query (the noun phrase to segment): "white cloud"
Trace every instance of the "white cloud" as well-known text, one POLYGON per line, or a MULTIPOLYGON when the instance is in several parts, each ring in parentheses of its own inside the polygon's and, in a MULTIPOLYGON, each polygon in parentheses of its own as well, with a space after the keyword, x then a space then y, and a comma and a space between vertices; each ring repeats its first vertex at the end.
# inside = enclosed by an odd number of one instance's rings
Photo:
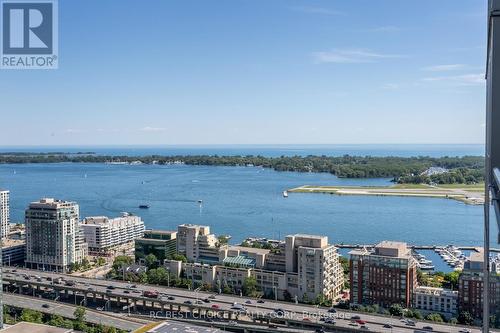
POLYGON ((145 126, 147 127, 140 128, 139 131, 146 132, 162 132, 166 130, 165 128, 157 127, 145 126))
POLYGON ((401 58, 401 55, 389 54, 385 54, 379 53, 364 49, 336 49, 329 51, 313 52, 312 55, 313 58, 316 63, 371 63, 376 62, 383 59, 394 58, 401 58))
POLYGON ((455 85, 469 86, 476 85, 481 85, 485 84, 484 74, 481 73, 477 74, 468 74, 452 76, 447 76, 427 77, 422 79, 422 81, 429 82, 446 82, 451 83, 455 85))
POLYGON ((345 12, 335 10, 322 7, 299 6, 298 6, 297 6, 289 8, 295 11, 312 14, 335 15, 345 15, 345 12))
POLYGON ((466 67, 464 64, 445 64, 441 65, 438 65, 430 66, 422 68, 422 70, 429 71, 437 72, 446 71, 453 71, 463 69, 466 67))

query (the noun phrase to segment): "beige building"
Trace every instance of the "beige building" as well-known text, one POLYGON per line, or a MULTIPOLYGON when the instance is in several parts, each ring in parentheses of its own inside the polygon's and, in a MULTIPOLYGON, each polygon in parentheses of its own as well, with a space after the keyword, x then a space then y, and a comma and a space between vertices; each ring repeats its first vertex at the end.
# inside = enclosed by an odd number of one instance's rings
POLYGON ((285 242, 270 250, 264 249, 229 245, 218 246, 215 235, 210 234, 208 226, 182 225, 178 227, 178 248, 182 253, 189 254, 188 259, 197 263, 182 263, 178 261, 164 260, 164 267, 176 276, 186 278, 197 284, 209 284, 218 289, 228 286, 232 287, 235 291, 239 291, 247 278, 252 277, 256 278, 257 286, 265 295, 274 297, 278 299, 292 298, 314 300, 321 294, 329 299, 335 299, 340 295, 344 280, 343 273, 336 247, 328 244, 328 238, 323 236, 305 235, 297 235, 287 236, 285 242), (217 260, 212 259, 217 251, 217 260), (208 256, 212 260, 207 261, 208 256))
POLYGON ((35 269, 67 272, 71 264, 76 263, 80 263, 87 254, 87 247, 83 240, 83 235, 80 227, 79 218, 79 206, 74 202, 53 199, 51 198, 44 198, 39 201, 31 203, 25 213, 26 239, 26 266, 35 269))
POLYGON ((210 226, 205 226, 189 224, 178 225, 177 238, 177 251, 185 256, 190 261, 195 261, 215 263, 219 262, 219 250, 217 237, 210 233, 210 226))
POLYGON ((319 295, 323 295, 329 299, 335 299, 341 292, 344 280, 343 273, 336 247, 332 245, 328 245, 328 237, 321 236, 297 234, 285 237, 286 273, 297 273, 298 277, 296 290, 292 290, 291 295, 297 295, 300 301, 305 298, 311 300, 315 299, 319 295))
POLYGON ((10 218, 10 202, 9 196, 10 192, 8 190, 4 190, 0 189, 0 237, 3 238, 7 237, 9 232, 10 218))

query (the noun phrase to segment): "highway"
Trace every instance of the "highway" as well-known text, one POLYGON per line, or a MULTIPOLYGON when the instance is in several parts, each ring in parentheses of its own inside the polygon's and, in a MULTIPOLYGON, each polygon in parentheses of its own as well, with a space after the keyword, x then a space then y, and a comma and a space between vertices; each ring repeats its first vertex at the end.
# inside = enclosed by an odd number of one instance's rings
MULTIPOLYGON (((3 301, 5 305, 21 308, 27 308, 39 311, 48 314, 57 314, 67 318, 74 319, 74 312, 77 306, 68 305, 64 303, 49 301, 45 299, 38 298, 14 294, 4 293, 3 297, 3 301)), ((121 318, 104 313, 87 309, 85 314, 86 321, 95 324, 100 324, 125 330, 135 330, 145 325, 136 321, 130 320, 126 318, 121 318)))
MULTIPOLYGON (((150 311, 159 310, 161 305, 165 311, 156 313, 159 318, 167 319, 170 314, 169 309, 183 308, 188 310, 199 309, 210 312, 218 312, 223 315, 232 315, 231 319, 236 319, 235 314, 240 311, 232 309, 234 302, 246 306, 246 314, 240 314, 237 319, 239 323, 247 322, 256 317, 269 319, 278 325, 287 324, 302 327, 302 332, 306 329, 322 326, 326 329, 335 327, 347 331, 357 331, 366 330, 384 333, 400 332, 404 333, 424 331, 424 326, 431 326, 434 332, 449 333, 457 333, 465 328, 426 322, 416 322, 414 326, 410 326, 396 318, 371 314, 359 313, 338 310, 334 313, 329 313, 327 308, 320 308, 308 305, 272 301, 268 300, 261 304, 254 299, 230 295, 216 295, 212 293, 198 292, 183 289, 137 284, 133 289, 128 282, 102 280, 65 275, 57 273, 20 269, 13 270, 8 268, 4 268, 4 281, 14 281, 61 289, 70 289, 70 298, 75 296, 75 301, 80 302, 84 294, 96 294, 105 296, 112 299, 121 299, 120 308, 124 301, 134 300, 140 305, 144 300, 148 304, 155 302, 155 309, 151 305, 147 307, 150 311), (74 286, 56 285, 52 286, 52 282, 47 281, 47 277, 55 278, 62 277, 67 281, 75 282, 74 286), (153 299, 142 296, 143 291, 157 290, 161 296, 157 299, 153 299), (367 323, 361 326, 353 320, 352 316, 358 316, 367 323), (333 319, 335 323, 330 325, 324 322, 325 318, 333 319), (283 313, 276 314, 275 309, 282 309, 283 313), (203 299, 207 299, 211 303, 205 303, 203 299), (388 324, 393 327, 383 327, 388 324), (76 290, 76 296, 72 294, 76 290), (107 288, 112 285, 112 289, 107 288)), ((478 328, 469 328, 470 333, 481 333, 478 328)), ((131 311, 132 306, 128 306, 126 311, 131 311)))

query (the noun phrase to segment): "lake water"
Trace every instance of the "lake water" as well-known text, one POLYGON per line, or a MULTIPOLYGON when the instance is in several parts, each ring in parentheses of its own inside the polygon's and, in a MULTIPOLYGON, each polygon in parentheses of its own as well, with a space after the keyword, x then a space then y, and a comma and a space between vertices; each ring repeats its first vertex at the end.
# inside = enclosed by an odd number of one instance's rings
POLYGON ((19 152, 68 152, 72 153, 81 152, 94 152, 99 155, 125 155, 129 156, 160 155, 259 155, 270 157, 287 156, 325 155, 330 156, 354 155, 361 156, 402 156, 406 157, 417 156, 430 156, 434 157, 447 156, 462 156, 467 155, 484 156, 484 145, 478 144, 346 144, 324 145, 206 145, 202 146, 178 145, 134 146, 81 146, 77 147, 65 146, 42 147, 36 146, 0 147, 0 152, 12 151, 19 152))
MULTIPOLYGON (((23 220, 24 210, 30 202, 43 197, 53 197, 76 201, 80 204, 81 216, 100 215, 115 216, 124 211, 131 212, 142 217, 148 228, 175 229, 179 223, 209 224, 215 233, 233 235, 233 244, 249 236, 260 236, 272 238, 281 238, 290 233, 303 233, 327 235, 331 243, 373 243, 383 240, 400 240, 415 244, 432 244, 481 245, 483 213, 481 206, 472 206, 448 199, 362 196, 339 196, 324 194, 305 194, 291 193, 288 198, 283 198, 282 190, 306 184, 317 185, 390 185, 389 179, 339 179, 329 174, 279 172, 255 167, 236 167, 133 165, 69 164, 38 164, 0 165, 0 187, 11 190, 11 215, 14 222, 23 220), (150 204, 150 209, 141 210, 137 207, 141 204, 150 204), (204 200, 201 208, 197 200, 204 200)), ((496 226, 492 226, 492 240, 496 233, 496 226)))

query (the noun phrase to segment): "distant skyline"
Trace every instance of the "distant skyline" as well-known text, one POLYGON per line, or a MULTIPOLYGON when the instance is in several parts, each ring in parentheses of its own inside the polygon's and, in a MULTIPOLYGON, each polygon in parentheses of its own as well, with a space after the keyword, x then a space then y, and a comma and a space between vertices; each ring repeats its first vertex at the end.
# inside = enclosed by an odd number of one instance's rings
POLYGON ((410 2, 393 0, 305 1, 226 0, 214 1, 175 0, 119 1, 77 0, 59 3, 59 70, 0 70, 0 146, 186 145, 213 144, 377 144, 484 143, 486 23, 486 1, 451 0, 410 2))

